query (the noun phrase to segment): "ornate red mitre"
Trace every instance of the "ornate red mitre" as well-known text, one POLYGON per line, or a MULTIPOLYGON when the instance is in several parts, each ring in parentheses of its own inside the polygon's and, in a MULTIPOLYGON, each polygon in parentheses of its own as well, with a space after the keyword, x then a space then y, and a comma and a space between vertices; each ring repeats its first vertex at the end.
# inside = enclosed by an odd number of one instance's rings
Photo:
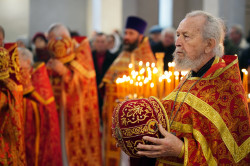
POLYGON ((1 47, 0 48, 0 80, 4 79, 9 77, 9 56, 8 52, 5 48, 1 47))
POLYGON ((8 50, 10 58, 9 64, 9 68, 10 78, 18 84, 20 84, 20 68, 18 52, 17 48, 17 44, 15 43, 5 43, 4 48, 6 48, 8 50))
POLYGON ((112 128, 113 134, 124 152, 130 156, 138 158, 142 156, 137 155, 138 149, 136 148, 139 143, 146 144, 150 143, 142 139, 143 136, 149 136, 153 137, 160 138, 161 135, 159 131, 159 124, 161 124, 168 132, 170 128, 169 125, 169 121, 165 110, 163 106, 159 100, 154 97, 150 97, 147 99, 137 99, 125 101, 119 104, 115 109, 113 113, 112 122, 112 128))
POLYGON ((74 50, 74 46, 72 40, 69 38, 63 37, 59 37, 57 38, 51 39, 48 44, 48 49, 54 54, 54 58, 55 58, 62 62, 63 63, 67 63, 71 61, 75 58, 74 50))

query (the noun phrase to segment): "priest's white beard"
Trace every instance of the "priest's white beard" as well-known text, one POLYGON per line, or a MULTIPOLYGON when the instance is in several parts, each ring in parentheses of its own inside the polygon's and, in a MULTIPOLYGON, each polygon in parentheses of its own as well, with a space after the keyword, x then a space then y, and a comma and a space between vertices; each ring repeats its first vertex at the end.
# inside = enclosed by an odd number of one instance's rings
POLYGON ((176 50, 173 55, 174 56, 175 68, 178 71, 186 71, 190 70, 195 69, 200 66, 203 62, 203 57, 204 59, 205 54, 200 54, 199 56, 195 57, 192 59, 186 55, 186 54, 184 51, 182 57, 176 53, 178 51, 176 50))

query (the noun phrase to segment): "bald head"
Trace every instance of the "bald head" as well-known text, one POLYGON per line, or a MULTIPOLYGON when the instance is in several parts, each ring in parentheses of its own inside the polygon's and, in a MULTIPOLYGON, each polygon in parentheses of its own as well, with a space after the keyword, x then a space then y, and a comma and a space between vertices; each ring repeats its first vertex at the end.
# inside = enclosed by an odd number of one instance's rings
POLYGON ((49 40, 53 38, 62 37, 66 37, 70 38, 70 34, 67 28, 62 24, 56 23, 58 24, 52 24, 49 29, 48 32, 48 38, 49 40))

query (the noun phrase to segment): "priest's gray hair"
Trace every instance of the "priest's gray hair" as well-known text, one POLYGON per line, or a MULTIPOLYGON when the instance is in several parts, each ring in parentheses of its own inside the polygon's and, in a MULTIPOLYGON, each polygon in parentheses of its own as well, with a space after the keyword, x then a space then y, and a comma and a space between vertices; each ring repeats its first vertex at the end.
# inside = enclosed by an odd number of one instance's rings
POLYGON ((162 38, 166 33, 171 34, 173 35, 175 40, 176 40, 176 29, 171 27, 167 28, 164 28, 166 29, 162 30, 161 34, 162 38))
POLYGON ((200 16, 203 16, 206 20, 203 27, 202 35, 204 39, 214 39, 216 43, 213 51, 215 55, 215 56, 222 57, 224 54, 224 48, 223 43, 220 42, 223 41, 224 41, 224 32, 222 22, 221 22, 222 20, 214 16, 209 13, 203 11, 197 10, 198 11, 193 11, 187 14, 185 18, 200 16))
POLYGON ((34 64, 33 55, 31 52, 31 50, 30 52, 27 48, 19 47, 18 46, 18 51, 20 60, 29 61, 30 61, 31 66, 34 64))
POLYGON ((63 24, 59 23, 55 23, 51 25, 50 26, 48 30, 48 34, 53 33, 54 36, 57 37, 61 37, 65 36, 66 37, 70 37, 70 33, 69 31, 63 24))

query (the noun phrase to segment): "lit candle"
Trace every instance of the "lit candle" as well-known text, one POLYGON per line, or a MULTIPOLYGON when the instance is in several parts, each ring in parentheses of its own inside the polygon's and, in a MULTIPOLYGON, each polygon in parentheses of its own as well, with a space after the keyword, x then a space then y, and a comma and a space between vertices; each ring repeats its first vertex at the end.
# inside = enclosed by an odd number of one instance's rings
POLYGON ((139 94, 139 82, 136 82, 135 85, 135 90, 136 88, 135 93, 138 98, 139 94))
POLYGON ((129 75, 133 74, 132 73, 133 68, 133 64, 131 62, 129 65, 129 75))
POLYGON ((174 72, 175 80, 175 88, 178 86, 179 82, 179 72, 177 71, 174 72))
POLYGON ((163 78, 161 75, 159 78, 159 87, 158 92, 159 96, 157 96, 161 99, 162 99, 164 90, 163 89, 164 85, 163 78))
POLYGON ((130 82, 130 93, 133 97, 134 93, 134 90, 133 79, 130 79, 129 84, 130 82))
POLYGON ((248 94, 248 73, 246 69, 242 69, 243 75, 243 86, 246 94, 248 94))
POLYGON ((142 82, 139 82, 139 88, 138 86, 139 90, 138 98, 142 98, 143 94, 143 86, 142 88, 143 84, 142 82))
POLYGON ((143 89, 144 97, 146 97, 146 98, 150 96, 150 91, 149 80, 147 77, 145 78, 143 84, 144 82, 144 89, 143 87, 144 91, 143 89))
POLYGON ((141 60, 139 63, 139 71, 138 69, 139 73, 142 68, 143 62, 141 60))

